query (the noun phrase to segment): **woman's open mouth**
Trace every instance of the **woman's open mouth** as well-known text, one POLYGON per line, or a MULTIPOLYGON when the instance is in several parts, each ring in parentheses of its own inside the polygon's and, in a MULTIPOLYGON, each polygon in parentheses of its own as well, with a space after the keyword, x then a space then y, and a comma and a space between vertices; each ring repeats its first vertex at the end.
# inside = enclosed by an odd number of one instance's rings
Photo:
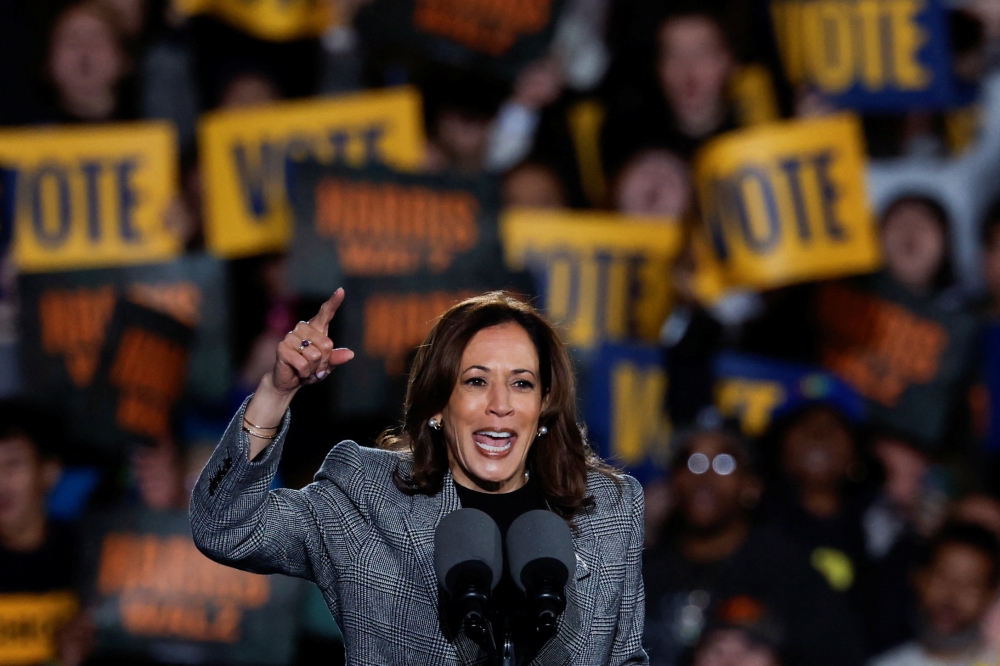
POLYGON ((513 444, 517 438, 516 434, 512 431, 506 430, 499 431, 489 430, 481 430, 473 433, 473 439, 480 454, 492 458, 501 458, 506 456, 512 449, 513 444))

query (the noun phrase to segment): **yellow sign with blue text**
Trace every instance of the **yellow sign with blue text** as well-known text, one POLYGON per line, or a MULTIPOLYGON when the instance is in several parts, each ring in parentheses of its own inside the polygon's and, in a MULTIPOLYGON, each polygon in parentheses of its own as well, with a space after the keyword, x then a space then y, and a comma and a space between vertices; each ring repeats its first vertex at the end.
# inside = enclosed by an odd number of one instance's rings
POLYGON ((286 160, 312 158, 325 163, 345 163, 350 165, 385 164, 400 170, 415 170, 422 163, 425 146, 420 95, 414 88, 400 88, 314 100, 282 103, 258 108, 214 112, 203 118, 199 129, 205 187, 206 243, 211 252, 228 259, 284 249, 290 240, 293 227, 286 182, 286 160))
POLYGON ((174 0, 174 8, 182 15, 211 14, 256 37, 272 41, 286 41, 320 36, 332 22, 331 7, 335 4, 327 0, 174 0))
POLYGON ((179 254, 182 245, 176 233, 168 228, 164 215, 176 195, 177 179, 176 132, 170 124, 162 122, 145 122, 83 127, 53 127, 0 131, 0 164, 5 170, 3 189, 15 231, 15 261, 23 273, 141 264, 170 260, 179 254))
POLYGON ((602 342, 634 338, 656 340, 661 326, 669 311, 671 294, 670 265, 682 245, 682 231, 678 222, 668 219, 638 218, 609 213, 518 209, 506 212, 500 220, 506 263, 514 270, 530 270, 537 280, 547 316, 562 327, 567 344, 588 350, 602 342))
POLYGON ((0 665, 5 666, 37 664, 46 663, 56 658, 56 646, 55 633, 76 614, 79 606, 76 596, 68 592, 50 592, 38 594, 0 594, 0 665))
POLYGON ((865 189, 865 158, 860 123, 853 114, 841 114, 827 118, 776 123, 725 134, 707 145, 697 156, 695 174, 706 234, 725 285, 760 289, 872 271, 881 264, 877 236, 865 189))
POLYGON ((908 110, 913 107, 938 108, 953 106, 974 91, 955 76, 949 44, 949 9, 943 0, 774 0, 770 4, 776 41, 788 79, 795 85, 808 84, 843 107, 871 110, 908 110))

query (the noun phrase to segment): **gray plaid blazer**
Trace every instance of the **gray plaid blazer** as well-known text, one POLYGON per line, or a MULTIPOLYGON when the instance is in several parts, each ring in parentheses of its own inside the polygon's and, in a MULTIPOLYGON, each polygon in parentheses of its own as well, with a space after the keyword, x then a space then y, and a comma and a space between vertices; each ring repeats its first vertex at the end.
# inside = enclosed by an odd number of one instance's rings
MULTIPOLYGON (((252 462, 247 460, 248 440, 242 429, 244 402, 200 476, 191 498, 190 517, 194 540, 201 551, 217 562, 258 573, 279 573, 305 578, 317 583, 332 614, 343 631, 348 663, 375 666, 489 663, 486 650, 448 624, 447 613, 438 614, 442 596, 433 566, 434 528, 445 515, 462 507, 449 472, 442 491, 435 496, 402 494, 391 481, 394 469, 411 465, 408 455, 362 447, 348 440, 333 447, 311 484, 301 490, 268 490, 276 472, 290 418, 287 412, 277 439, 252 462)), ((637 481, 623 475, 621 489, 603 475, 590 473, 587 486, 597 505, 575 516, 576 575, 566 586, 567 608, 559 619, 558 632, 542 649, 532 664, 587 666, 649 663, 641 643, 644 618, 644 592, 641 574, 641 551, 643 536, 643 494, 637 481)))

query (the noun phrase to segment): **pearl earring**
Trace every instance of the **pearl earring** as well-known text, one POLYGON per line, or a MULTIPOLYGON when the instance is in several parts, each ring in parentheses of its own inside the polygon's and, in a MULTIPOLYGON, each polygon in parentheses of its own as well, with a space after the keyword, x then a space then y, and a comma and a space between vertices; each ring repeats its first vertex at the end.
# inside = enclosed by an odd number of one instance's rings
POLYGON ((544 425, 539 428, 538 432, 538 436, 543 436, 548 433, 548 428, 544 425))
POLYGON ((441 430, 441 423, 435 418, 431 418, 428 422, 429 427, 435 430, 441 430))

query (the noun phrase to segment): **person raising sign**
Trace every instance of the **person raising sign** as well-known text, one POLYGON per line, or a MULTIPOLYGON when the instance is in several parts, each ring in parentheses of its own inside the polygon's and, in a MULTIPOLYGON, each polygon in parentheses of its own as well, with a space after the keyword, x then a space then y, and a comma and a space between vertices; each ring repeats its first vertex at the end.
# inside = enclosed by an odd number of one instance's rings
POLYGON ((275 474, 290 421, 289 406, 299 388, 319 381, 354 356, 349 349, 335 348, 326 331, 345 294, 340 288, 309 322, 300 322, 278 346, 276 363, 235 416, 194 489, 189 515, 195 543, 211 559, 249 571, 299 576, 316 582, 343 631, 348 664, 487 663, 498 646, 529 645, 517 663, 574 664, 648 664, 641 642, 644 617, 641 554, 643 534, 643 496, 638 482, 615 472, 589 451, 576 417, 574 379, 567 351, 550 325, 532 307, 499 291, 465 300, 443 313, 419 348, 410 374, 401 430, 384 434, 377 450, 346 441, 334 446, 309 487, 267 491, 275 474), (489 615, 493 630, 478 640, 451 623, 434 571, 435 530, 443 518, 455 510, 473 507, 488 513, 503 534, 516 518, 530 510, 547 509, 570 523, 576 565, 565 586, 566 608, 558 618, 556 634, 540 645, 517 632, 524 598, 507 569, 493 593, 489 615))

